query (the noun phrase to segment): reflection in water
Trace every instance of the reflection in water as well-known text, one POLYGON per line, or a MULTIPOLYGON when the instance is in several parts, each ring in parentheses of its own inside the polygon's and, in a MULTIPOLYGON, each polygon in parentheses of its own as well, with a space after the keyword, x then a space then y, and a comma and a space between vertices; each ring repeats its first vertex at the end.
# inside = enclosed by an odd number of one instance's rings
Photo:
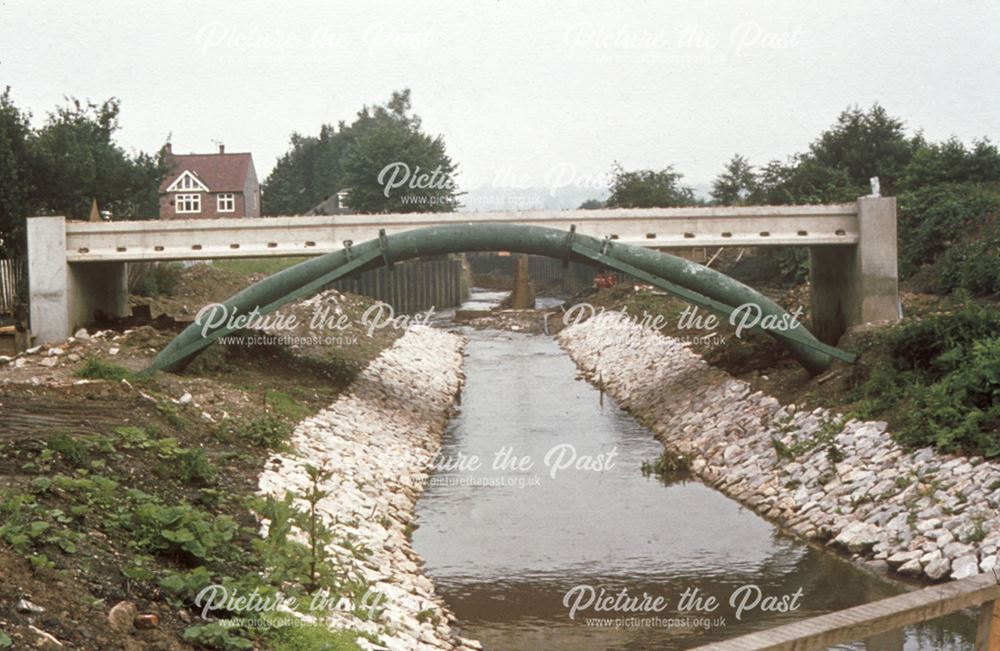
MULTIPOLYGON (((899 590, 838 559, 787 536, 725 496, 697 482, 665 484, 640 472, 642 462, 659 456, 663 447, 629 416, 605 400, 602 408, 596 390, 575 377, 576 367, 549 337, 469 330, 462 408, 446 435, 440 469, 419 503, 414 547, 427 561, 427 571, 458 618, 464 634, 481 640, 488 649, 682 649, 888 596, 899 590), (577 585, 640 597, 645 593, 668 601, 665 610, 645 613, 600 612, 582 606, 572 617, 563 597, 577 585), (746 585, 745 592, 787 598, 802 590, 796 612, 764 612, 759 606, 746 608, 738 620, 729 595, 746 585), (680 614, 677 609, 680 595, 693 590, 720 603, 711 613, 699 608, 680 614)), ((957 616, 924 628, 895 634, 849 648, 888 649, 970 649, 975 624, 967 617, 957 616)))

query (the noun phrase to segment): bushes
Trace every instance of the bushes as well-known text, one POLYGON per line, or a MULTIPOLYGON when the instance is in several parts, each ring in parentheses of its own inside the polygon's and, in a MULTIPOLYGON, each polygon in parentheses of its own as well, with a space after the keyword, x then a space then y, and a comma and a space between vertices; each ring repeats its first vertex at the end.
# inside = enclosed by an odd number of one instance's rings
POLYGON ((1000 211, 1000 185, 993 183, 981 183, 970 182, 935 185, 902 194, 899 198, 900 268, 902 276, 909 276, 923 265, 931 262, 959 240, 962 234, 973 229, 989 215, 1000 211))
POLYGON ((918 444, 932 444, 944 450, 955 451, 962 449, 974 451, 987 457, 1000 456, 1000 336, 974 342, 964 363, 922 391, 916 392, 913 407, 905 415, 899 438, 902 442, 918 444))
POLYGON ((882 414, 889 415, 894 422, 897 438, 903 443, 916 446, 930 445, 949 452, 966 452, 991 457, 1000 457, 1000 310, 969 305, 952 314, 941 314, 894 329, 884 340, 888 355, 873 366, 868 377, 855 388, 856 407, 855 415, 866 418, 882 414))
POLYGON ((958 289, 963 289, 975 295, 987 296, 1000 295, 1000 219, 1000 213, 984 216, 981 224, 967 235, 965 239, 945 251, 937 265, 937 277, 934 289, 941 293, 948 293, 958 289))

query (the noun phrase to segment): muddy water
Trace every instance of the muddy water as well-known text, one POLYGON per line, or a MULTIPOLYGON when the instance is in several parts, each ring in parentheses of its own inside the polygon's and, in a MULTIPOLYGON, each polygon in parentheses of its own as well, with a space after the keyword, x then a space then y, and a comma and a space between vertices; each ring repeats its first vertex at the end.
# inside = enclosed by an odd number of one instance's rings
MULTIPOLYGON (((725 496, 695 481, 666 482, 642 475, 641 464, 660 455, 663 447, 643 428, 576 375, 574 364, 549 337, 469 329, 461 412, 452 422, 432 485, 418 503, 418 525, 412 539, 439 591, 460 619, 464 635, 481 640, 487 649, 683 649, 888 596, 901 590, 841 560, 787 536, 725 496), (598 610, 596 602, 612 605, 624 589, 625 597, 650 598, 645 605, 620 599, 623 608, 598 610), (682 594, 716 598, 717 608, 691 601, 681 611, 682 594), (611 598, 590 600, 602 590, 611 598)), ((859 649, 971 649, 975 622, 964 616, 957 616, 848 647, 859 649)))

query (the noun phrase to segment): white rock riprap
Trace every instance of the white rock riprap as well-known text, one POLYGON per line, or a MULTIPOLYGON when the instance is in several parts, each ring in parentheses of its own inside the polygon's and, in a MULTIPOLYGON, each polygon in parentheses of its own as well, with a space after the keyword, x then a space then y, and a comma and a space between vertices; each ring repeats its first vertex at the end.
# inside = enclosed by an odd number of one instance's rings
POLYGON ((586 375, 657 434, 669 450, 690 457, 692 470, 703 480, 801 537, 843 547, 857 560, 885 564, 901 574, 938 580, 965 577, 997 568, 1000 539, 1000 465, 975 458, 944 456, 931 449, 908 451, 895 444, 884 422, 847 421, 827 410, 798 411, 707 364, 684 343, 652 331, 619 314, 605 313, 563 330, 558 339, 586 375))
MULTIPOLYGON (((317 506, 337 541, 328 549, 340 567, 349 568, 352 575, 365 577, 372 588, 386 598, 379 604, 384 610, 376 621, 366 621, 342 610, 322 611, 328 625, 373 634, 392 650, 455 649, 479 649, 478 643, 458 637, 449 626, 455 619, 435 593, 434 586, 421 570, 423 562, 412 549, 406 534, 418 495, 422 491, 463 380, 461 337, 424 326, 413 326, 356 378, 349 391, 326 409, 297 425, 292 441, 294 453, 274 456, 259 479, 260 492, 281 497, 287 492, 302 496, 311 484, 304 466, 325 467, 333 476, 323 487, 331 492, 317 506), (351 551, 363 548, 371 554, 351 551)), ((364 638, 357 640, 366 649, 374 646, 364 638)))

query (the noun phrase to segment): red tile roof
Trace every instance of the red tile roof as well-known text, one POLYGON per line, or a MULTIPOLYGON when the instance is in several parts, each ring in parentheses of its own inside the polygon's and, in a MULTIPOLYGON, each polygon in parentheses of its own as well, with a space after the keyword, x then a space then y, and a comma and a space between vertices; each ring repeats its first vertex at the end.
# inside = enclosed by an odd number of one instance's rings
POLYGON ((251 153, 225 153, 223 154, 210 154, 168 155, 166 161, 171 171, 160 185, 159 192, 163 193, 184 171, 190 171, 213 192, 240 192, 244 190, 248 174, 253 165, 251 153))

